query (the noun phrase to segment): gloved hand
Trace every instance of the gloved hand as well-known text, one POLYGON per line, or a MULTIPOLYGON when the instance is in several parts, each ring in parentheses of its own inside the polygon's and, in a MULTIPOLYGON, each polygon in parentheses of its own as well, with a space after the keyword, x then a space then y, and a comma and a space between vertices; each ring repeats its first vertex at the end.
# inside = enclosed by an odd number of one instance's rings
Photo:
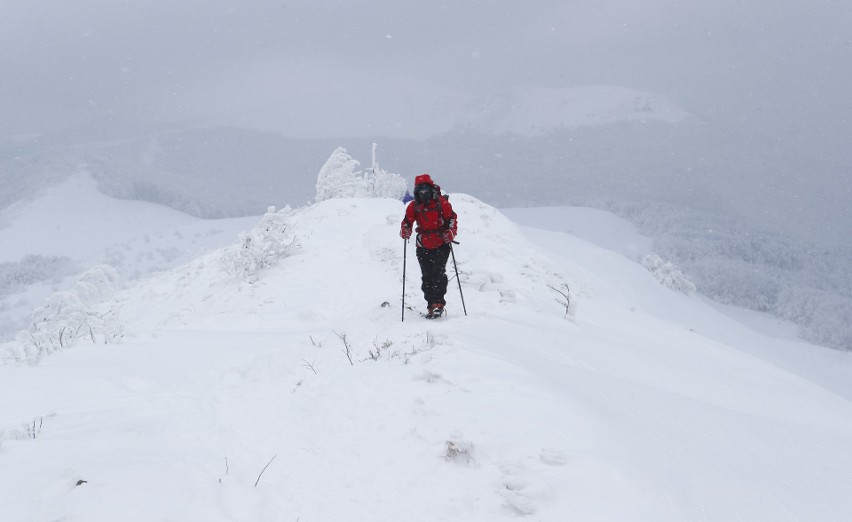
POLYGON ((404 224, 402 225, 401 226, 400 233, 400 237, 404 239, 409 239, 411 236, 412 232, 410 227, 404 224))
POLYGON ((450 243, 454 240, 454 235, 452 231, 451 230, 447 230, 443 232, 442 232, 441 236, 443 241, 445 244, 450 243))

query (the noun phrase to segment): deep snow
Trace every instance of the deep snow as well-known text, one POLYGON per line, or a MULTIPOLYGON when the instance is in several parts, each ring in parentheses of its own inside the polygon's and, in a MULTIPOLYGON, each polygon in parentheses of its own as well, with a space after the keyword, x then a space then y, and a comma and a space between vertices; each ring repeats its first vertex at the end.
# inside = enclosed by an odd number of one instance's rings
MULTIPOLYGON (((37 366, 0 365, 0 520, 357 520, 490 521, 523 517, 533 520, 750 520, 852 520, 852 447, 852 395, 844 385, 852 373, 849 355, 761 334, 717 311, 702 300, 665 289, 629 257, 565 233, 516 226, 494 208, 469 196, 453 195, 461 229, 456 254, 469 315, 463 316, 455 280, 450 284, 447 320, 425 322, 412 309, 400 323, 403 242, 396 236, 403 206, 392 200, 335 199, 287 214, 285 222, 299 244, 280 263, 249 280, 227 273, 222 249, 131 285, 116 297, 114 307, 129 334, 121 345, 80 344, 47 357, 37 366), (567 315, 555 290, 568 284, 574 305, 567 315), (807 369, 793 365, 793 345, 811 353, 807 369)), ((416 261, 409 248, 406 303, 422 309, 416 261)))

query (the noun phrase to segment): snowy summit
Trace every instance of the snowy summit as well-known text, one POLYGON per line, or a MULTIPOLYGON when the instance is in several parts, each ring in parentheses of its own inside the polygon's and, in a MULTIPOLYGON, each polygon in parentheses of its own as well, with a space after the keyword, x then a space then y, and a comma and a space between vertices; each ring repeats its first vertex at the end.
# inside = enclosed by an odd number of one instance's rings
POLYGON ((589 520, 648 521, 823 521, 852 519, 852 448, 852 392, 798 368, 755 354, 756 347, 809 349, 806 344, 765 337, 714 311, 701 300, 660 285, 639 263, 566 233, 519 228, 496 209, 471 196, 451 194, 460 229, 455 254, 468 314, 464 315, 454 273, 447 299, 448 317, 426 322, 411 247, 403 290, 403 243, 397 235, 403 207, 398 200, 377 198, 328 199, 302 209, 272 209, 232 245, 133 284, 74 316, 42 322, 38 347, 23 337, 0 347, 0 520, 408 521, 589 520), (408 308, 401 322, 402 291, 408 308))
POLYGON ((507 133, 533 137, 553 131, 630 121, 656 121, 673 124, 689 118, 690 114, 661 96, 617 86, 596 86, 592 85, 568 89, 516 88, 504 91, 470 102, 464 107, 456 125, 459 129, 479 131, 490 134, 500 134, 507 133))

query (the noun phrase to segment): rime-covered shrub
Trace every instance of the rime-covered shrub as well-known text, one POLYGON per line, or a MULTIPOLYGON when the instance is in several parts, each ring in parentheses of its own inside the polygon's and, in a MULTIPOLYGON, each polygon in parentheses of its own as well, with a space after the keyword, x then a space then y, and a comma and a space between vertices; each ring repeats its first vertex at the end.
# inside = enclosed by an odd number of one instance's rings
POLYGON ((366 187, 363 181, 363 174, 359 169, 360 163, 349 155, 345 148, 339 147, 334 151, 320 170, 317 178, 316 191, 316 201, 319 202, 340 197, 366 197, 366 187))
POLYGON ((36 364, 45 356, 72 346, 81 340, 89 340, 94 343, 119 343, 123 336, 123 329, 112 306, 111 300, 116 290, 117 274, 114 268, 106 265, 99 265, 83 273, 70 291, 55 292, 46 300, 45 305, 33 311, 30 329, 19 332, 4 358, 20 363, 36 364))
POLYGON ((253 281, 259 272, 267 268, 274 266, 294 249, 299 246, 288 222, 288 217, 292 215, 292 211, 289 206, 277 212, 274 207, 270 207, 256 227, 247 233, 241 233, 237 244, 225 249, 221 261, 226 271, 232 275, 253 281))
POLYGON ((643 265, 655 278, 662 285, 690 296, 696 289, 695 285, 683 274, 679 268, 672 263, 663 259, 657 255, 652 254, 646 256, 643 260, 643 265))
POLYGON ((404 195, 406 191, 407 185, 404 179, 400 176, 378 168, 376 171, 371 173, 366 177, 366 181, 370 184, 370 193, 372 197, 381 198, 401 199, 404 195))
POLYGON ((80 297, 87 306, 94 307, 111 300, 117 288, 118 280, 118 273, 114 268, 108 265, 99 265, 86 271, 80 276, 72 289, 73 292, 80 297))
POLYGON ((317 178, 316 191, 316 202, 324 201, 328 199, 354 197, 383 198, 401 199, 406 191, 406 182, 402 177, 384 170, 377 167, 366 171, 358 170, 360 163, 349 155, 345 148, 339 147, 332 154, 320 170, 317 178))

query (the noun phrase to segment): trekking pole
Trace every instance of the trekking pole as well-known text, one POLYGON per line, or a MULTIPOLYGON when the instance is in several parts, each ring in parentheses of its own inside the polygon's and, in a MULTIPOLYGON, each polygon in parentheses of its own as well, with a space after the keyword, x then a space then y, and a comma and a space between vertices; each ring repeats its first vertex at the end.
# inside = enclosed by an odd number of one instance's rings
POLYGON ((403 272, 402 295, 402 305, 401 314, 402 316, 401 321, 404 322, 405 298, 405 280, 406 272, 407 250, 407 245, 408 241, 406 238, 404 241, 404 253, 403 272))
POLYGON ((462 303, 465 316, 467 316, 467 314, 463 294, 460 280, 459 278, 457 266, 452 245, 452 243, 459 244, 458 242, 454 241, 450 244, 451 253, 453 261, 454 268, 459 289, 462 303))

